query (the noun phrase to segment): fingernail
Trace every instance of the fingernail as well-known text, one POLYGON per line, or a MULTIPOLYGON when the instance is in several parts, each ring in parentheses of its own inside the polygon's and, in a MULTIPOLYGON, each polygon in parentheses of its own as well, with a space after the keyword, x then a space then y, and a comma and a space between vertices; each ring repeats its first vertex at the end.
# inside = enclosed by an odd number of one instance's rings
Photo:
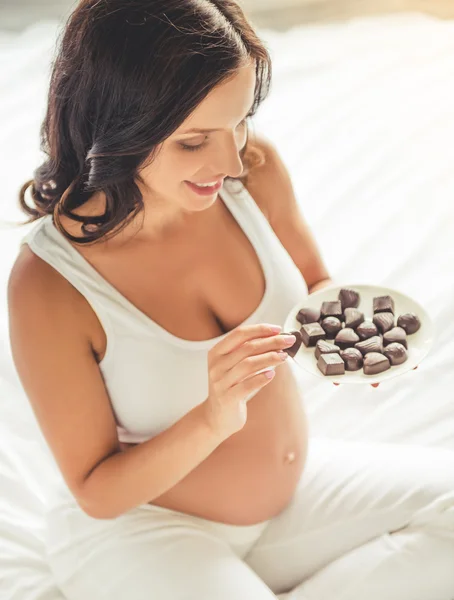
POLYGON ((291 344, 295 343, 296 339, 296 338, 294 335, 290 334, 289 335, 285 334, 287 335, 282 335, 283 340, 287 343, 291 343, 291 344))
POLYGON ((271 325, 270 323, 269 327, 272 332, 279 333, 281 331, 282 327, 277 325, 271 325))

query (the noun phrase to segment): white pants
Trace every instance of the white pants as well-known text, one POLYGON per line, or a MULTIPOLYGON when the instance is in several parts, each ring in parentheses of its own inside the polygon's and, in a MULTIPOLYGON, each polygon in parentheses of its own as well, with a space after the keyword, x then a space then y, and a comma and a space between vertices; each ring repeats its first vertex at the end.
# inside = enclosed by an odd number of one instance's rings
POLYGON ((74 505, 60 508, 48 516, 48 559, 58 583, 69 600, 271 600, 277 597, 281 600, 454 600, 454 451, 399 444, 373 444, 311 438, 307 465, 291 503, 280 515, 269 521, 250 526, 236 526, 214 522, 150 505, 141 506, 114 520, 98 520, 90 518, 74 505))

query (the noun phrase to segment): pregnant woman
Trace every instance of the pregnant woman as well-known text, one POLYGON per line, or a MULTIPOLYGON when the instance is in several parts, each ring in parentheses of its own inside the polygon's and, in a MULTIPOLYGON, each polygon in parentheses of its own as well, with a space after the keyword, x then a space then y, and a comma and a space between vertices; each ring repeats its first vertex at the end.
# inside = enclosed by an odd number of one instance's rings
POLYGON ((309 438, 303 397, 286 351, 295 339, 280 332, 288 311, 310 293, 331 281, 295 198, 287 169, 270 141, 250 134, 250 119, 268 93, 271 79, 270 55, 234 0, 81 0, 65 26, 52 72, 41 144, 48 157, 21 190, 21 206, 35 223, 24 238, 9 280, 10 335, 15 365, 61 477, 49 494, 46 528, 48 560, 61 590, 68 600, 359 600, 454 600, 454 454, 443 450, 309 438))

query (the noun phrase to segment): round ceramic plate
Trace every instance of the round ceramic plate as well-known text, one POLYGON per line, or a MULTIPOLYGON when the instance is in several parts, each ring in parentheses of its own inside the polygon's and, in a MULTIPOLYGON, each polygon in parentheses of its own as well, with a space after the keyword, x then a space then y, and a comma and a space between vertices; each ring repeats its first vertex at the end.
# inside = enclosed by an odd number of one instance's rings
POLYGON ((319 309, 324 301, 337 301, 339 292, 343 288, 353 289, 360 294, 360 302, 358 308, 364 313, 365 319, 372 320, 373 314, 373 297, 389 295, 394 299, 395 307, 395 318, 404 313, 413 312, 420 318, 421 326, 417 332, 407 336, 408 352, 408 359, 403 364, 396 366, 376 375, 365 375, 362 369, 355 371, 347 371, 342 375, 325 376, 318 368, 315 356, 315 347, 306 347, 303 343, 293 360, 304 370, 333 383, 341 383, 369 384, 378 383, 393 378, 415 368, 429 352, 433 342, 433 324, 426 310, 416 301, 395 289, 385 287, 362 284, 347 284, 343 285, 332 285, 321 289, 309 295, 291 310, 285 322, 283 331, 300 330, 302 325, 295 319, 299 310, 304 307, 319 309))

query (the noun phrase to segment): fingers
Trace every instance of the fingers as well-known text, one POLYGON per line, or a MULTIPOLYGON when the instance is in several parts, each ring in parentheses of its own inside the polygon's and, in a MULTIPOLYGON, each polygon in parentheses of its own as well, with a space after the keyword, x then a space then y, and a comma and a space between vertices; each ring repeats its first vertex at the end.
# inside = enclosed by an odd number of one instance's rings
POLYGON ((268 324, 256 324, 241 326, 235 329, 220 342, 214 346, 212 350, 216 350, 216 354, 220 355, 227 354, 236 349, 249 340, 256 338, 271 336, 275 335, 281 331, 281 327, 268 324))

